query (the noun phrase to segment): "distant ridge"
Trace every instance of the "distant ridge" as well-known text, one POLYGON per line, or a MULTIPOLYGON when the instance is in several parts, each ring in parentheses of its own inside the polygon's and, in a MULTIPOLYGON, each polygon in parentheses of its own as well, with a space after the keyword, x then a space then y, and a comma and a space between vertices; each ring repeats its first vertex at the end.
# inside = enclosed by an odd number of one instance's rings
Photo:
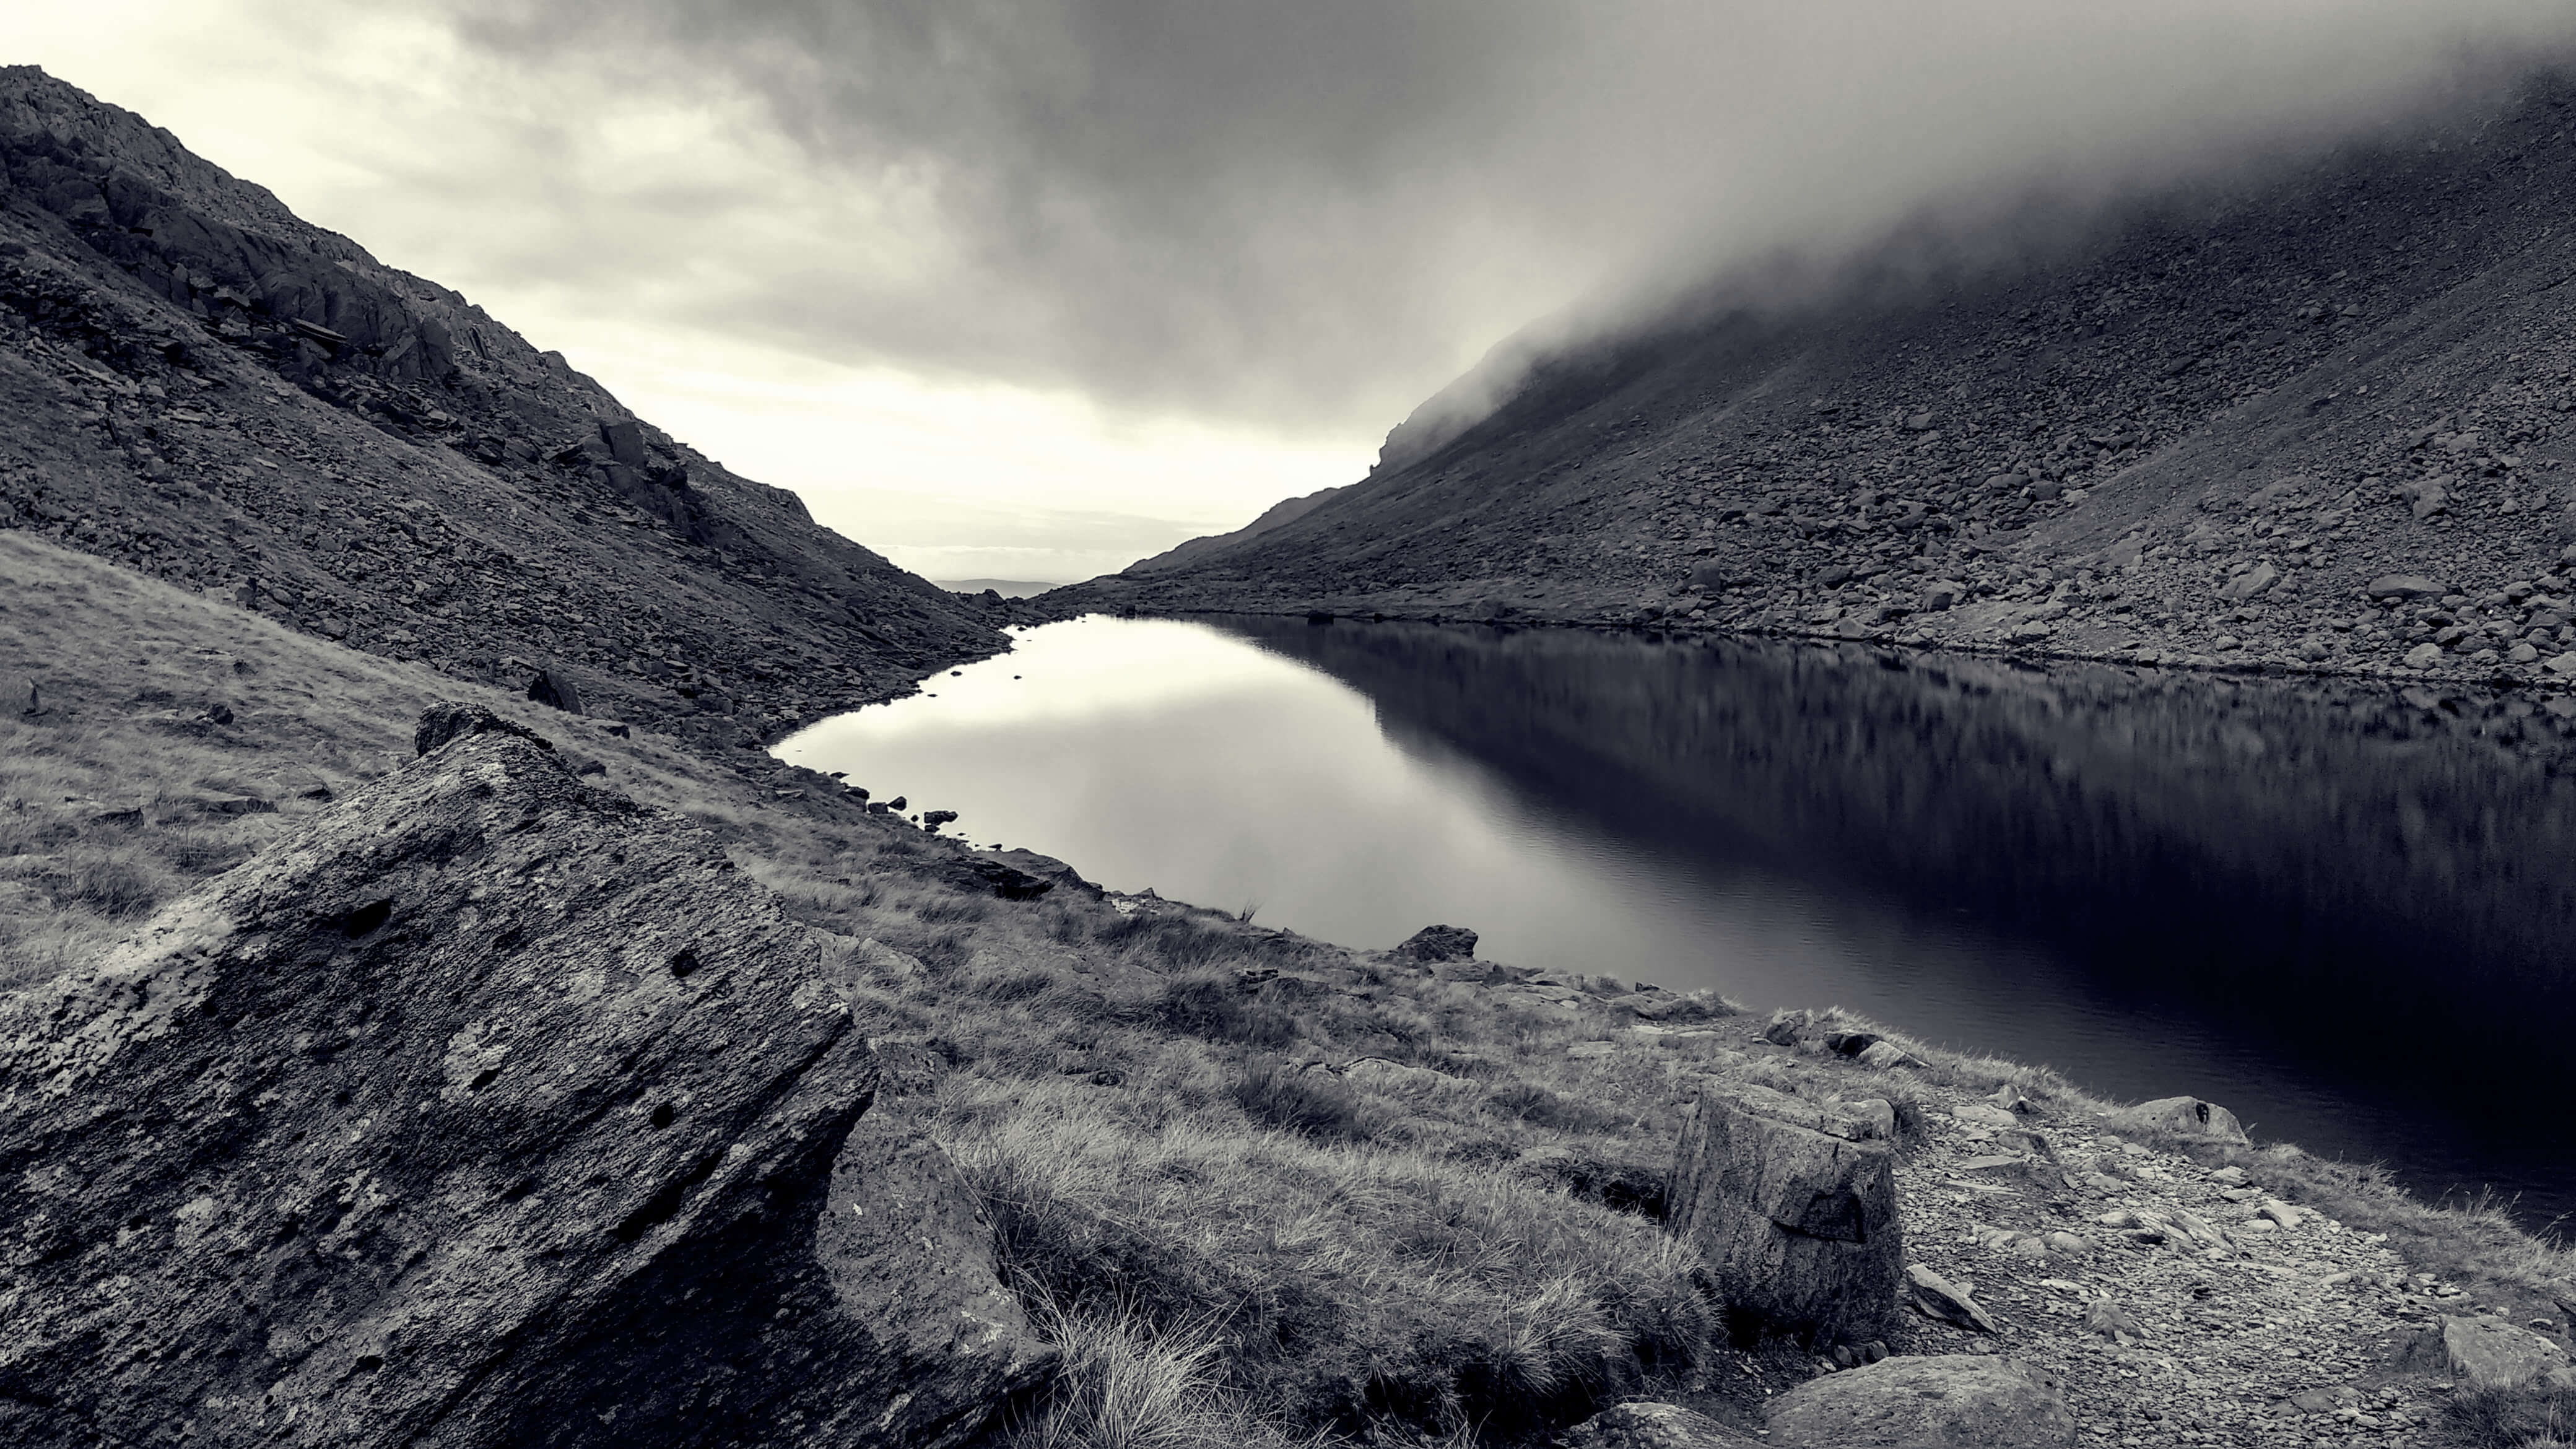
POLYGON ((989 590, 1008 598, 1024 598, 1063 586, 1063 581, 1038 581, 983 578, 933 581, 941 588, 955 593, 980 594, 989 590))
POLYGON ((1357 485, 1340 485, 1278 502, 1244 527, 1225 534, 1197 537, 1130 566, 1124 573, 1137 574, 1158 572, 1206 561, 1287 524, 1303 518, 1357 485))

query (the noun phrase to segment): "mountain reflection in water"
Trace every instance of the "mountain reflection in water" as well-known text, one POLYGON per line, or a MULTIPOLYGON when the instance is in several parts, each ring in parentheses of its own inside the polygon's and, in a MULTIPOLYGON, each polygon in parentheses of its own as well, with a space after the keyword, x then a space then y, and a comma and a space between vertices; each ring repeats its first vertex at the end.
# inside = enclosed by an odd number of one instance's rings
POLYGON ((2526 700, 2371 683, 2235 679, 1790 645, 1656 641, 1638 636, 1232 617, 1203 624, 1088 620, 1036 630, 941 693, 819 724, 780 752, 964 814, 960 833, 1063 855, 1104 883, 1223 906, 1263 902, 1260 919, 1357 946, 1384 946, 1437 919, 1478 928, 1489 958, 1716 988, 1757 1007, 1841 1003, 1927 1040, 2044 1062, 2118 1097, 2194 1092, 2231 1105, 2262 1136, 2391 1164, 2429 1194, 2493 1184, 2539 1222, 2576 1207, 2576 1135, 2563 1101, 2576 912, 2576 784, 2564 770, 2576 724, 2526 700))

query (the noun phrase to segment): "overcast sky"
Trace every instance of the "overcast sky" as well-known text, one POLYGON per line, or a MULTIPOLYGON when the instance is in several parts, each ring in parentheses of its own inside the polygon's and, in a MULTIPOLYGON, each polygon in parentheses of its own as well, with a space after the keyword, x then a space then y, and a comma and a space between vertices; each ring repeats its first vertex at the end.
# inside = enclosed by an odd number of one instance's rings
POLYGON ((375 0, 83 0, 0 24, 8 51, 138 112, 389 262, 456 287, 544 347, 559 347, 643 414, 747 474, 799 489, 823 519, 932 577, 1077 578, 1248 519, 1276 499, 1359 477, 1387 428, 1498 341, 1533 320, 1794 247, 1848 244, 1904 216, 2035 184, 2113 192, 2226 158, 2298 145, 2426 98, 2478 59, 2559 51, 2576 41, 2576 7, 2559 0, 1582 0, 375 0))

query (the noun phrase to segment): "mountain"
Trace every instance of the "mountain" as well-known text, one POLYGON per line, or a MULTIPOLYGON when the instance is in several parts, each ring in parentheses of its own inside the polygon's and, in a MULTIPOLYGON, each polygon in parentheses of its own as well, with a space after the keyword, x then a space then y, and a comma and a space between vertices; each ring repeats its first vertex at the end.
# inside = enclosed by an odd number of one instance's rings
POLYGON ((1323 489, 1276 503, 1250 523, 1232 532, 1187 540, 1169 550, 1131 565, 1127 573, 1151 573, 1177 568, 1221 554, 1242 543, 1299 519, 1355 485, 1323 489))
POLYGON ((171 134, 29 67, 0 68, 0 526, 35 530, 126 566, 232 596, 303 629, 470 678, 523 685, 543 669, 606 711, 714 740, 771 735, 788 721, 893 693, 952 661, 999 651, 1007 605, 952 596, 814 522, 793 494, 740 477, 634 415, 603 388, 448 289, 381 264, 351 240, 300 221, 271 194, 191 154, 171 134))
POLYGON ((2299 164, 2171 192, 2081 228, 2036 203, 1985 238, 1896 246, 1797 287, 1741 278, 1646 328, 1533 354, 1510 384, 1490 364, 1396 431, 1372 476, 1273 528, 1207 541, 1050 597, 1049 607, 1373 612, 1405 617, 1679 625, 2203 663, 2576 673, 2562 550, 2576 535, 2568 509, 2576 280, 2576 86, 2543 77, 2480 109, 2390 127, 2299 164), (1502 401, 1462 427, 1462 401, 1491 392, 1502 401))

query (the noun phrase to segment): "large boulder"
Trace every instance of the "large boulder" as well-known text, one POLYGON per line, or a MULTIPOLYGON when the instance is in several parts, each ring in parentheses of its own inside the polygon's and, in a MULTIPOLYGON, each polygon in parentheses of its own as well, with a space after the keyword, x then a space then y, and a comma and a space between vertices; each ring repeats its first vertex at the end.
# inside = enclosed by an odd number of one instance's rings
POLYGON ((1881 1124, 1866 1114, 1812 1103, 1759 1087, 1709 1083, 1680 1135, 1668 1193, 1668 1227, 1706 1257, 1737 1328, 1796 1332, 1824 1342, 1882 1338, 1898 1306, 1905 1260, 1895 1202, 1892 1149, 1881 1124))
POLYGON ((2247 1145, 2249 1140, 2235 1114, 2222 1106, 2185 1095, 2151 1101, 2114 1112, 2107 1121, 2113 1128, 2136 1131, 2156 1131, 2209 1139, 2233 1145, 2247 1145))
POLYGON ((2055 1380, 2040 1370, 1993 1355, 1895 1356, 1872 1365, 1811 1380, 1777 1399, 1769 1412, 1770 1442, 1779 1449, 2056 1449, 2076 1443, 2075 1419, 2055 1380))
POLYGON ((878 1074, 843 1002, 819 975, 819 945, 696 828, 580 783, 551 753, 507 730, 465 730, 178 902, 101 962, 0 1003, 0 1443, 31 1445, 935 1445, 969 1436, 1039 1362, 956 1183, 928 1143, 870 1132, 845 1155, 878 1074))

